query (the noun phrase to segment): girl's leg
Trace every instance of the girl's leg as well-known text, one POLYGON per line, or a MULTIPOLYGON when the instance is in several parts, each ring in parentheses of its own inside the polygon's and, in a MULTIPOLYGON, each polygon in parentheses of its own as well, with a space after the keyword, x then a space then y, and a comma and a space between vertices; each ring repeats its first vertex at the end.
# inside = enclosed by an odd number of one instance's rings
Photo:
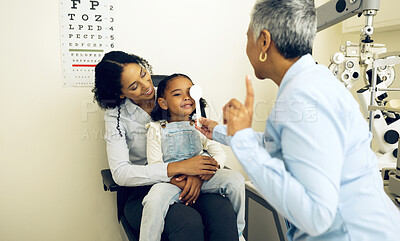
POLYGON ((215 174, 209 181, 204 182, 201 188, 201 193, 218 193, 225 197, 229 199, 235 212, 237 216, 237 228, 239 236, 242 235, 245 225, 245 186, 244 177, 238 172, 231 170, 223 169, 219 169, 215 174))
POLYGON ((161 234, 164 229, 165 218, 168 210, 170 206, 174 203, 178 202, 179 194, 181 193, 181 189, 173 184, 167 183, 158 183, 154 184, 148 193, 144 198, 142 202, 143 207, 142 216, 139 239, 141 241, 161 241, 161 234))
POLYGON ((204 229, 204 241, 238 241, 238 234, 236 220, 236 215, 234 210, 230 201, 219 194, 201 194, 197 201, 193 206, 201 215, 203 221, 204 229))

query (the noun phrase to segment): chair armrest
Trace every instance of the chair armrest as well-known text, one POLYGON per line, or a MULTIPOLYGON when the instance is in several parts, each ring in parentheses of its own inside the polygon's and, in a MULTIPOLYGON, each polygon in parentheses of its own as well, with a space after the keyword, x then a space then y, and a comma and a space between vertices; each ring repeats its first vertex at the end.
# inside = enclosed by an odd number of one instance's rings
POLYGON ((120 190, 121 188, 122 187, 117 184, 116 184, 112 177, 112 175, 110 169, 103 169, 105 170, 101 170, 101 173, 103 181, 103 187, 105 191, 110 191, 112 192, 120 190))

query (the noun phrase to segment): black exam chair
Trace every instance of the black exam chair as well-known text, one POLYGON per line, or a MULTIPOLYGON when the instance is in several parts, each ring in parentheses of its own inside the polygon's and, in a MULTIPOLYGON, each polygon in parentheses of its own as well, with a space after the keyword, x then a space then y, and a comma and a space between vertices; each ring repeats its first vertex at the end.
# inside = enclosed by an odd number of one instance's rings
MULTIPOLYGON (((122 237, 126 240, 133 241, 139 241, 139 233, 132 229, 127 220, 124 214, 123 210, 126 200, 122 200, 122 196, 123 191, 129 187, 120 186, 116 184, 112 177, 110 169, 105 169, 101 170, 101 174, 103 181, 103 186, 105 191, 117 192, 117 206, 118 220, 123 229, 125 233, 125 237, 122 237)), ((152 79, 154 86, 158 86, 159 82, 167 76, 164 75, 152 75, 152 79)), ((123 233, 120 234, 124 235, 123 233)))

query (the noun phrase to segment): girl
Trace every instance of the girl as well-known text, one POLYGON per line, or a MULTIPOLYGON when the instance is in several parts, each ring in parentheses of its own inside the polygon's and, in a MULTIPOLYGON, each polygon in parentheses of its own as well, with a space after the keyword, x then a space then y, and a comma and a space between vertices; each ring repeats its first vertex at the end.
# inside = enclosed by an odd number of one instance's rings
MULTIPOLYGON (((174 74, 161 81, 158 87, 156 105, 151 113, 153 121, 148 125, 147 140, 147 156, 149 165, 153 165, 157 163, 168 163, 175 162, 190 158, 199 155, 207 153, 219 163, 220 168, 222 168, 226 160, 226 156, 219 144, 213 141, 209 140, 195 129, 191 116, 195 110, 195 101, 190 97, 189 93, 190 87, 194 85, 188 76, 181 74, 174 74)), ((164 219, 170 205, 180 201, 182 194, 183 184, 179 186, 168 183, 159 183, 152 186, 146 197, 142 200, 143 208, 140 236, 140 241, 159 241, 164 227, 164 219)), ((213 174, 199 175, 204 182, 201 187, 201 193, 218 193, 226 197, 230 200, 237 215, 238 234, 241 235, 245 225, 244 217, 245 191, 244 178, 240 173, 230 170, 224 169, 219 169, 213 174)), ((185 205, 190 205, 194 197, 200 194, 190 190, 183 190, 193 197, 187 201, 185 205)))

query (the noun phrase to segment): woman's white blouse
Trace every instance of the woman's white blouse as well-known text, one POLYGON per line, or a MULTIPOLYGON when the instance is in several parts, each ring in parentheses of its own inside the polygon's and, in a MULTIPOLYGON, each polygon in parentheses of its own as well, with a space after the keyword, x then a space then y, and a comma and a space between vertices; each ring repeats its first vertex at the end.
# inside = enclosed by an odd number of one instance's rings
POLYGON ((107 110, 104 117, 106 130, 105 137, 107 152, 109 166, 114 180, 118 185, 125 186, 136 186, 151 185, 160 182, 169 182, 170 179, 167 175, 167 163, 156 163, 152 165, 147 165, 146 150, 146 130, 145 125, 151 121, 151 117, 141 108, 132 102, 130 99, 126 98, 121 104, 119 120, 119 127, 121 136, 117 128, 118 108, 107 110))

